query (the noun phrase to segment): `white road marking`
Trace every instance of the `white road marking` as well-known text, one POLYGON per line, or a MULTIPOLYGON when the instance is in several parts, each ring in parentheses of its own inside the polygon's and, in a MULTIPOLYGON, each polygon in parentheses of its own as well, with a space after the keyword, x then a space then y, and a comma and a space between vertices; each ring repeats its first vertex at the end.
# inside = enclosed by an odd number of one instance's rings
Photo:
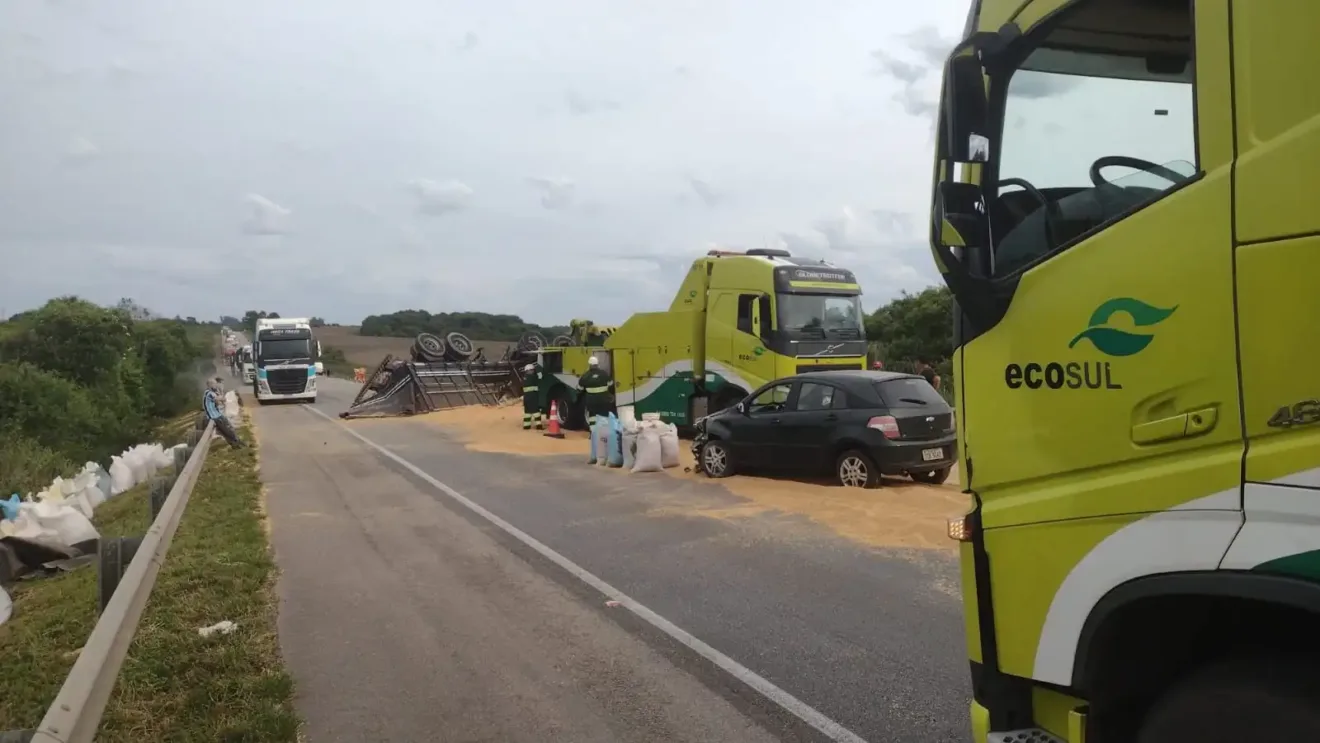
POLYGON ((541 542, 427 473, 412 463, 343 424, 333 417, 310 405, 302 408, 336 424, 345 432, 401 466, 463 506, 491 523, 601 593, 620 604, 651 625, 727 672, 832 740, 841 743, 867 743, 864 739, 756 673, 712 647, 541 542))

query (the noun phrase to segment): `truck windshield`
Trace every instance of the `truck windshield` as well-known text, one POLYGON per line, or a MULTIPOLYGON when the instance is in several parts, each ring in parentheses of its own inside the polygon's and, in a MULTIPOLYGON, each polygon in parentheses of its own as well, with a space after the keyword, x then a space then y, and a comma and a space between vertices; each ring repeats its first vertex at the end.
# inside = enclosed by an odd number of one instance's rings
POLYGON ((1047 46, 1034 51, 1008 81, 998 168, 999 184, 990 207, 993 234, 998 235, 994 271, 998 276, 1012 273, 1089 231, 1167 192, 1195 175, 1197 167, 1191 59, 1176 59, 1153 71, 1145 58, 1047 46))
POLYGON ((796 335, 853 339, 864 338, 860 298, 856 296, 781 293, 776 296, 780 330, 796 335))
POLYGON ((311 361, 310 339, 281 339, 261 341, 257 348, 258 360, 264 362, 276 360, 297 361, 311 361))

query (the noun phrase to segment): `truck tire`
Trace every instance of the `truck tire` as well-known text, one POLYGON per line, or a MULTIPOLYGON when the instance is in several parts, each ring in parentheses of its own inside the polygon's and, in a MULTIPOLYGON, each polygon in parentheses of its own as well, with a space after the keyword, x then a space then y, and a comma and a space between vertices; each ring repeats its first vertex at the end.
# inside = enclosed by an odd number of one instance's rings
POLYGON ((560 384, 554 391, 552 397, 557 409, 561 427, 568 430, 585 430, 587 426, 584 403, 581 399, 574 401, 570 389, 560 384))
POLYGON ((453 362, 462 362, 470 360, 474 353, 474 347, 472 341, 462 333, 456 332, 451 332, 445 335, 445 346, 444 356, 445 360, 453 362))
POLYGON ((576 346, 576 341, 572 336, 566 335, 558 335, 553 338, 550 345, 554 347, 571 347, 576 346))
POLYGON ((1320 679, 1315 673, 1317 658, 1272 654, 1214 662, 1195 671, 1170 688, 1147 712, 1136 738, 1136 743, 1284 743, 1292 741, 1320 740, 1320 679))
POLYGON ((425 362, 432 363, 442 362, 445 358, 446 346, 444 339, 431 333, 421 333, 416 338, 415 346, 419 354, 425 362))
POLYGON ((527 353, 534 353, 547 345, 544 337, 539 333, 532 331, 523 334, 520 338, 517 346, 518 350, 527 353))

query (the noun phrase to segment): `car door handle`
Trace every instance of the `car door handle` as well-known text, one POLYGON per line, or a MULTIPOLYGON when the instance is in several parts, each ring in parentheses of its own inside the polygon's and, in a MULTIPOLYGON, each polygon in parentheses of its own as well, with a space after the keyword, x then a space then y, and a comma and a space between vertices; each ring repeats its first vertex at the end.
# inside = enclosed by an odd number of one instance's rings
POLYGON ((1202 435, 1212 430, 1217 422, 1217 408, 1209 407, 1136 425, 1132 429, 1132 442, 1139 445, 1147 445, 1202 435))
POLYGON ((829 421, 834 421, 838 420, 838 415, 830 413, 832 414, 827 414, 824 418, 824 420, 829 421))
POLYGON ((776 425, 781 423, 781 419, 779 418, 774 418, 769 420, 769 422, 776 425))

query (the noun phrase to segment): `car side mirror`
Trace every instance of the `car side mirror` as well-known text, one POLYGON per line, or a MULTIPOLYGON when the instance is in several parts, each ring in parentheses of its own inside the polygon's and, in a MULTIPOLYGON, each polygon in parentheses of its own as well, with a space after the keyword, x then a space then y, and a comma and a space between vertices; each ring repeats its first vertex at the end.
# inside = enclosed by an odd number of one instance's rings
POLYGON ((746 401, 735 404, 735 408, 738 413, 745 415, 748 413, 748 407, 746 401))

